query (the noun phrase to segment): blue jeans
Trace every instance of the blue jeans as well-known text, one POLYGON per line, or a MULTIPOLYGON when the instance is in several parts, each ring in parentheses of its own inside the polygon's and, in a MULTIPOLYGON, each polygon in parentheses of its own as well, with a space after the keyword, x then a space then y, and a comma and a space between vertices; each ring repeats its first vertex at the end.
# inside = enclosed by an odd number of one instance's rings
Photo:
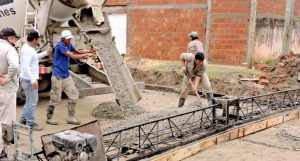
POLYGON ((20 121, 25 123, 26 121, 26 125, 32 126, 35 122, 35 111, 37 106, 38 100, 38 89, 33 89, 30 81, 24 79, 20 79, 21 85, 25 93, 26 98, 26 102, 25 102, 21 116, 21 117, 20 121))

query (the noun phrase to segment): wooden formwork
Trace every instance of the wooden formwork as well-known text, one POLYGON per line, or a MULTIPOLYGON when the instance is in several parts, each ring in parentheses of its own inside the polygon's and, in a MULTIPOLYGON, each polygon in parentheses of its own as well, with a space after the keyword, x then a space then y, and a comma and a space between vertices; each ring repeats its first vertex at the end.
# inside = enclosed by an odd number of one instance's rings
POLYGON ((175 161, 182 160, 189 157, 194 155, 207 149, 226 142, 246 136, 255 133, 269 128, 283 123, 291 120, 298 119, 300 116, 300 109, 290 111, 263 119, 258 121, 247 124, 234 127, 226 131, 212 136, 201 140, 197 142, 192 143, 185 146, 174 149, 170 151, 157 156, 151 157, 153 158, 146 159, 143 161, 175 161))

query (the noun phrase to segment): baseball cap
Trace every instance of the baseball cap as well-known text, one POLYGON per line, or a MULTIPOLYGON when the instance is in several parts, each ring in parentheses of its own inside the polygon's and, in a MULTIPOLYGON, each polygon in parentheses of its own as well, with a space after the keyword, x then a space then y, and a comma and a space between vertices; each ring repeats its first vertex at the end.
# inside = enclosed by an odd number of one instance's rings
POLYGON ((73 38, 73 37, 72 33, 68 30, 64 30, 63 32, 62 30, 61 37, 61 38, 68 39, 73 38))
POLYGON ((30 30, 27 36, 27 38, 31 38, 36 39, 44 37, 38 33, 40 32, 38 32, 38 31, 33 29, 34 30, 30 30))
POLYGON ((14 36, 18 39, 20 38, 16 33, 14 29, 10 28, 6 28, 2 29, 0 33, 1 37, 14 36))
POLYGON ((198 36, 197 32, 193 31, 189 33, 189 36, 192 37, 197 37, 198 36))

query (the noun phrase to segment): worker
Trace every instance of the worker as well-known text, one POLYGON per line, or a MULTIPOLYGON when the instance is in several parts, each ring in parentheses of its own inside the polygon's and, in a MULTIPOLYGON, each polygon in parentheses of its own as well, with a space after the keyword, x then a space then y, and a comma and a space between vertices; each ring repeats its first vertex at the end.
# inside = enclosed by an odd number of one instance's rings
MULTIPOLYGON (((19 36, 17 36, 15 31, 11 28, 3 28, 0 33, 0 62, 1 60, 0 67, 0 125, 2 125, 2 123, 9 124, 16 120, 16 93, 18 89, 19 83, 18 77, 19 73, 19 56, 15 48, 15 44, 19 36)), ((4 143, 2 137, 0 138, 0 160, 4 160, 8 157, 4 147, 4 143)), ((1 137, 2 135, 2 126, 0 126, 0 131, 1 137)))
POLYGON ((193 53, 194 55, 199 52, 205 53, 204 52, 203 45, 201 41, 199 40, 197 32, 193 31, 188 34, 191 41, 188 43, 187 52, 188 53, 193 53))
POLYGON ((191 78, 194 84, 193 85, 194 89, 191 90, 197 91, 199 83, 200 81, 202 86, 206 92, 209 105, 212 105, 213 93, 212 87, 208 77, 206 73, 205 74, 208 65, 207 61, 204 58, 204 54, 201 52, 199 52, 194 55, 193 53, 182 53, 180 57, 182 64, 184 74, 185 73, 183 78, 179 102, 177 107, 182 107, 184 104, 187 96, 190 90, 189 81, 188 79, 191 78))
POLYGON ((54 110, 57 105, 61 100, 62 91, 67 95, 69 99, 68 106, 68 114, 67 123, 70 124, 79 125, 80 123, 75 117, 76 100, 79 98, 79 94, 75 86, 72 78, 69 73, 70 58, 76 60, 89 57, 95 55, 95 50, 79 50, 75 48, 71 42, 72 37, 73 39, 72 33, 68 30, 64 30, 61 34, 61 40, 56 46, 54 50, 53 66, 53 70, 51 80, 51 86, 50 99, 49 104, 47 108, 47 123, 51 125, 58 125, 58 122, 53 119, 54 110))
MULTIPOLYGON (((40 38, 41 36, 38 31, 34 30, 30 30, 27 36, 27 42, 22 46, 20 54, 20 65, 21 69, 20 80, 21 86, 23 89, 26 97, 26 101, 24 105, 20 120, 20 123, 28 125, 30 128, 36 131, 40 131, 44 128, 36 123, 35 122, 35 111, 37 106, 38 100, 38 90, 39 86, 38 82, 39 76, 39 64, 38 60, 48 55, 48 51, 45 51, 38 54, 35 48, 40 42, 40 38)), ((48 50, 51 51, 51 49, 48 50)))

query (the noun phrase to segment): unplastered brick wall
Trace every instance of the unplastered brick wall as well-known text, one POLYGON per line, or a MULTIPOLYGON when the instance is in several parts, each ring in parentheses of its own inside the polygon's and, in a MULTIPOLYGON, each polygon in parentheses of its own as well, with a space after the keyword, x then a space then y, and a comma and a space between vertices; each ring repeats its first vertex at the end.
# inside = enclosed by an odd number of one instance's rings
POLYGON ((128 27, 127 40, 128 44, 127 49, 127 53, 137 57, 168 60, 179 60, 179 54, 186 51, 188 41, 189 43, 188 33, 192 31, 198 31, 200 38, 204 43, 205 33, 206 9, 206 0, 134 0, 130 0, 128 7, 128 27))
POLYGON ((107 6, 123 6, 127 5, 127 0, 107 0, 105 4, 107 6))
POLYGON ((300 0, 296 0, 295 3, 294 16, 300 16, 300 0))
MULTIPOLYGON (((197 31, 200 36, 200 40, 205 44, 206 20, 206 15, 207 0, 127 0, 128 25, 127 34, 127 53, 133 56, 157 59, 172 60, 179 60, 179 53, 186 51, 186 47, 189 40, 186 34, 192 31, 197 31)), ((209 63, 233 65, 240 65, 246 61, 248 36, 249 29, 248 28, 250 16, 250 10, 251 0, 212 0, 211 22, 209 46, 209 63)), ((257 17, 261 16, 274 17, 279 16, 284 17, 285 13, 286 0, 257 0, 257 17)), ((295 5, 294 16, 300 16, 300 0, 295 0, 295 5)))
POLYGON ((209 60, 213 63, 219 64, 236 65, 241 65, 245 60, 247 51, 248 29, 250 6, 250 0, 212 0, 212 22, 210 35, 210 39, 209 60))
MULTIPOLYGON (((283 15, 285 14, 286 0, 258 0, 257 3, 257 13, 264 13, 278 15, 283 15)), ((298 1, 300 0, 295 0, 298 1)))

